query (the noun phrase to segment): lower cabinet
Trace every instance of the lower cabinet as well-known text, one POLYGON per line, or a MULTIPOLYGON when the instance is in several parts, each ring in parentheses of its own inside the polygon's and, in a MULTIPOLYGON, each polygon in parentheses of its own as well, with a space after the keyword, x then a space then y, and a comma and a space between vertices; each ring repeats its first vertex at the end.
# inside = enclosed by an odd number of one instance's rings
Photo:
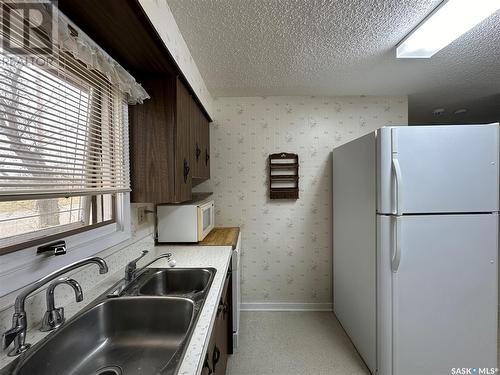
POLYGON ((204 363, 201 375, 208 375, 213 374, 218 375, 222 375, 226 373, 227 361, 229 352, 230 315, 231 311, 230 306, 230 294, 231 272, 229 271, 226 276, 222 294, 219 303, 217 310, 217 313, 204 362, 204 363))

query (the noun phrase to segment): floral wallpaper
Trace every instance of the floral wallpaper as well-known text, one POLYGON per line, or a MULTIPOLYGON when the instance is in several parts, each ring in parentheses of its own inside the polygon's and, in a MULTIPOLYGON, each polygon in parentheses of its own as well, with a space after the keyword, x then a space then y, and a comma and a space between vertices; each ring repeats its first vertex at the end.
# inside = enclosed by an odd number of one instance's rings
POLYGON ((197 186, 196 191, 213 191, 216 204, 216 225, 221 226, 240 226, 242 230, 242 303, 281 302, 310 303, 330 303, 332 299, 331 281, 332 259, 332 229, 331 152, 334 147, 386 125, 407 125, 407 97, 380 97, 360 96, 354 97, 267 97, 219 98, 214 100, 214 122, 211 126, 211 180, 197 186), (299 154, 299 178, 300 196, 298 200, 269 200, 268 195, 268 179, 267 156, 276 152, 290 152, 299 154))
POLYGON ((201 102, 208 113, 213 117, 213 100, 211 95, 207 88, 203 79, 184 39, 179 29, 172 13, 167 3, 167 0, 139 0, 140 4, 149 18, 179 67, 201 102))

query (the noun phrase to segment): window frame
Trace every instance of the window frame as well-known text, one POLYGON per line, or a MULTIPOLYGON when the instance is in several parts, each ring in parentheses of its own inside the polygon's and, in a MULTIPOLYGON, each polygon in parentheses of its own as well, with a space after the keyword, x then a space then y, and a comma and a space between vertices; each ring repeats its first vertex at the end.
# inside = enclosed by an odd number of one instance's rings
MULTIPOLYGON (((36 235, 35 238, 30 239, 4 247, 0 247, 0 256, 27 248, 39 246, 57 240, 63 239, 66 237, 87 231, 107 225, 112 224, 116 222, 116 204, 117 194, 115 194, 112 202, 113 218, 111 219, 96 223, 88 224, 74 225, 78 223, 61 224, 61 225, 16 235, 22 237, 26 237, 31 234, 36 235)), ((97 196, 87 196, 92 199, 97 196)), ((94 215, 95 209, 91 211, 94 215)))
MULTIPOLYGON (((29 248, 33 248, 46 243, 61 239, 70 238, 84 232, 95 230, 108 225, 112 225, 118 221, 117 206, 118 195, 119 196, 125 193, 114 193, 114 197, 112 205, 113 213, 113 218, 99 223, 90 224, 79 227, 75 227, 72 223, 63 225, 56 227, 39 230, 40 235, 35 238, 29 239, 10 245, 4 247, 0 247, 0 256, 25 249, 29 248), (45 233, 56 231, 58 228, 62 231, 45 235, 45 233)), ((85 74, 79 74, 78 72, 61 70, 62 75, 58 74, 58 70, 49 65, 37 66, 37 67, 79 89, 86 89, 78 80, 78 78, 88 83, 95 92, 92 95, 89 91, 90 106, 95 106, 97 102, 101 107, 103 100, 103 87, 95 87, 85 74)), ((76 59, 68 53, 61 51, 65 58, 72 60, 75 64, 79 64, 84 69, 88 69, 82 62, 76 59)), ((36 234, 37 231, 21 234, 23 238, 31 233, 36 234)), ((87 195, 91 199, 97 195, 87 195)), ((44 199, 49 199, 52 197, 48 196, 44 199)), ((0 281, 1 279, 1 267, 0 269, 0 281)), ((109 83, 110 87, 113 84, 109 83)), ((95 210, 92 211, 95 215, 95 210)), ((17 200, 11 200, 14 202, 17 200)))
POLYGON ((116 197, 115 223, 104 225, 78 233, 62 235, 59 239, 65 240, 67 245, 67 254, 55 257, 51 254, 36 254, 37 245, 24 248, 20 250, 1 255, 0 270, 0 298, 31 283, 65 265, 99 253, 131 238, 130 193, 118 193, 116 197))
MULTIPOLYGON (((83 227, 57 233, 37 238, 0 248, 0 299, 13 292, 68 264, 102 252, 131 238, 130 197, 130 192, 120 192, 115 194, 113 206, 114 218, 100 223, 87 225, 83 227), (50 254, 37 254, 36 250, 40 245, 52 242, 58 239, 66 240, 67 251, 65 255, 55 257, 50 254)), ((63 77, 71 84, 78 86, 78 82, 72 79, 71 73, 63 77)), ((97 88, 98 96, 101 89, 97 88)), ((79 63, 83 65, 79 60, 75 60, 79 63)), ((51 71, 47 66, 46 70, 51 71)), ((124 126, 129 125, 124 122, 124 126)))

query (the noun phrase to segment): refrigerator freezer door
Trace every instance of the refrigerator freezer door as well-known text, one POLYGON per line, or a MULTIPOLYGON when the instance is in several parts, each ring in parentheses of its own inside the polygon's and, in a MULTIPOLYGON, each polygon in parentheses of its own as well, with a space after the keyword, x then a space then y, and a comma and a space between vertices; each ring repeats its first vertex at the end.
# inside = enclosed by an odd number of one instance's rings
POLYGON ((433 213, 469 213, 498 211, 499 207, 499 128, 498 124, 484 125, 415 126, 409 127, 388 127, 377 130, 377 161, 378 177, 377 212, 382 214, 433 213))
MULTIPOLYGON (((497 368, 497 308, 498 214, 478 214, 474 215, 426 215, 407 216, 401 217, 401 257, 398 270, 392 273, 392 331, 393 375, 451 374, 453 368, 497 368)), ((380 272, 388 272, 386 267, 380 272)))

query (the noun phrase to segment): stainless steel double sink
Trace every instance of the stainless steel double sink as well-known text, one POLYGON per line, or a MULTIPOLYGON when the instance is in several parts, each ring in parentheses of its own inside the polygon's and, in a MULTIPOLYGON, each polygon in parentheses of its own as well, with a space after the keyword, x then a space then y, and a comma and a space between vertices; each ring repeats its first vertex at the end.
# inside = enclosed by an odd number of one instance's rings
POLYGON ((64 325, 34 346, 11 365, 11 374, 64 375, 84 375, 175 374, 181 362, 214 277, 216 270, 212 268, 174 268, 166 269, 148 268, 134 281, 116 296, 110 297, 114 287, 98 298, 64 325))

